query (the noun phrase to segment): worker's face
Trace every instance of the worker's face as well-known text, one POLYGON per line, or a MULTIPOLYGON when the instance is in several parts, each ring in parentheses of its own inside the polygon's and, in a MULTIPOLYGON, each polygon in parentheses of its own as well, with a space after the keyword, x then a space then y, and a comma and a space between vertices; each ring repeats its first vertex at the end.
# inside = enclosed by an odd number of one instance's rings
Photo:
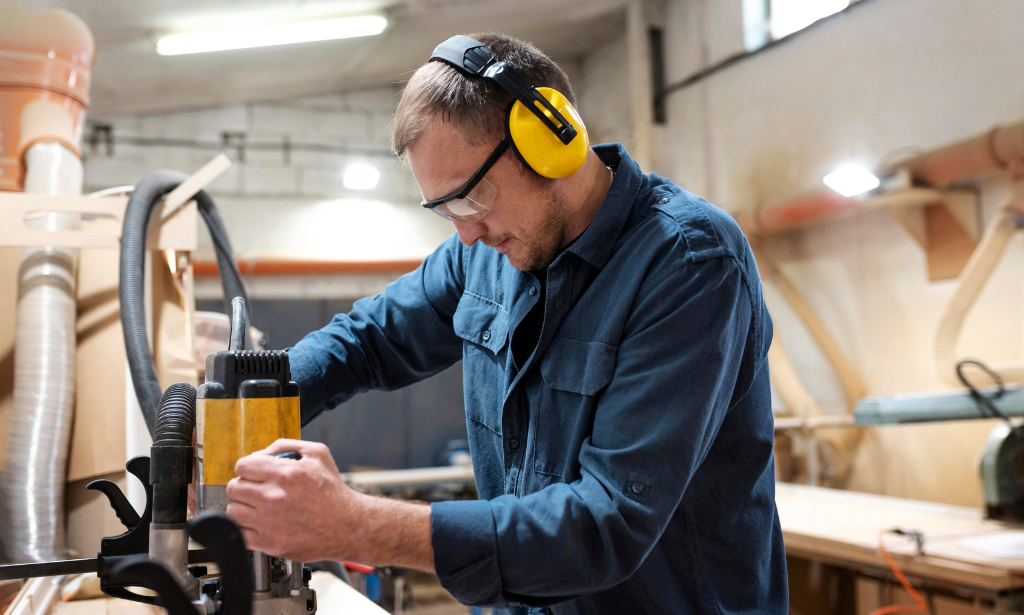
MULTIPOLYGON (((454 221, 461 242, 468 247, 480 241, 506 255, 511 265, 517 269, 527 271, 546 267, 557 254, 562 245, 567 225, 568 213, 564 200, 552 188, 551 182, 526 169, 509 149, 487 173, 485 178, 497 188, 497 194, 489 212, 482 219, 472 222, 454 221)), ((437 199, 459 189, 483 164, 498 143, 492 142, 476 145, 470 144, 452 125, 435 116, 408 152, 409 163, 425 200, 437 199)))

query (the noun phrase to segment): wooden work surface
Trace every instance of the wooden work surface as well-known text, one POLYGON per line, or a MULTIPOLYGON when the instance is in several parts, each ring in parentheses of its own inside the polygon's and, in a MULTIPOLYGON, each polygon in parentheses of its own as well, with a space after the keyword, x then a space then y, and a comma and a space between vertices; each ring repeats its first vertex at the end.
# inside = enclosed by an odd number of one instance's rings
POLYGON ((960 539, 1018 531, 1022 529, 985 519, 981 511, 971 508, 787 483, 776 483, 776 500, 788 556, 837 564, 865 565, 889 570, 876 543, 879 530, 896 528, 921 531, 925 537, 923 553, 916 556, 913 541, 890 534, 886 536, 886 545, 903 571, 910 576, 994 591, 1004 591, 1024 588, 1024 558, 995 557, 977 552, 958 543, 960 539))

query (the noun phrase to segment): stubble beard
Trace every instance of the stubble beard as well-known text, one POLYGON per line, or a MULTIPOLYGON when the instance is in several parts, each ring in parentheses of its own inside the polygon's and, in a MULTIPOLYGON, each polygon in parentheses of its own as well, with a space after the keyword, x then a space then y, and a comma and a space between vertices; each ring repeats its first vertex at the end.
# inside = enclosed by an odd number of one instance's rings
POLYGON ((514 252, 510 250, 507 255, 510 264, 516 269, 522 271, 532 271, 547 268, 556 257, 561 249, 568 220, 568 208, 560 195, 553 194, 545 210, 546 214, 536 228, 532 230, 526 230, 514 238, 520 249, 514 252))

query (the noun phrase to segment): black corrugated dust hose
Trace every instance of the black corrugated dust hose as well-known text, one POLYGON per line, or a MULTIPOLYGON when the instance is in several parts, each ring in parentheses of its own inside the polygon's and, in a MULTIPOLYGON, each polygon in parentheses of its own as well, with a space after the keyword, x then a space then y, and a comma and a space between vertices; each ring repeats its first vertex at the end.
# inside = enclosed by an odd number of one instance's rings
MULTIPOLYGON (((144 302, 144 277, 147 228, 154 208, 164 196, 188 178, 184 173, 173 171, 157 171, 146 176, 137 184, 130 197, 125 213, 121 240, 119 294, 121 318, 129 367, 137 397, 149 431, 154 435, 161 396, 161 390, 147 336, 144 302)), ((241 276, 233 257, 231 245, 224 224, 212 199, 206 191, 200 191, 193 197, 208 228, 214 244, 226 305, 235 297, 242 297, 249 304, 241 276)), ((247 308, 248 322, 252 323, 251 308, 247 308)))
POLYGON ((151 461, 150 478, 153 488, 152 523, 160 525, 184 524, 187 519, 187 491, 193 475, 192 466, 194 453, 192 439, 196 418, 196 389, 187 383, 176 383, 169 386, 161 399, 151 450, 151 461))

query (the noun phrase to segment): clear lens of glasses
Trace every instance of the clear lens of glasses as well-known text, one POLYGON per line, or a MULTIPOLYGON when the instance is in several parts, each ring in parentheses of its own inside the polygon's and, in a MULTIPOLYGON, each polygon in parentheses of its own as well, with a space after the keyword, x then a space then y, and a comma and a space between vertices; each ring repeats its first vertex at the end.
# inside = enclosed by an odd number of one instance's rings
POLYGON ((488 213, 496 197, 497 191, 496 187, 484 177, 474 188, 467 197, 446 202, 433 208, 434 212, 449 220, 457 220, 471 222, 481 219, 488 213))

